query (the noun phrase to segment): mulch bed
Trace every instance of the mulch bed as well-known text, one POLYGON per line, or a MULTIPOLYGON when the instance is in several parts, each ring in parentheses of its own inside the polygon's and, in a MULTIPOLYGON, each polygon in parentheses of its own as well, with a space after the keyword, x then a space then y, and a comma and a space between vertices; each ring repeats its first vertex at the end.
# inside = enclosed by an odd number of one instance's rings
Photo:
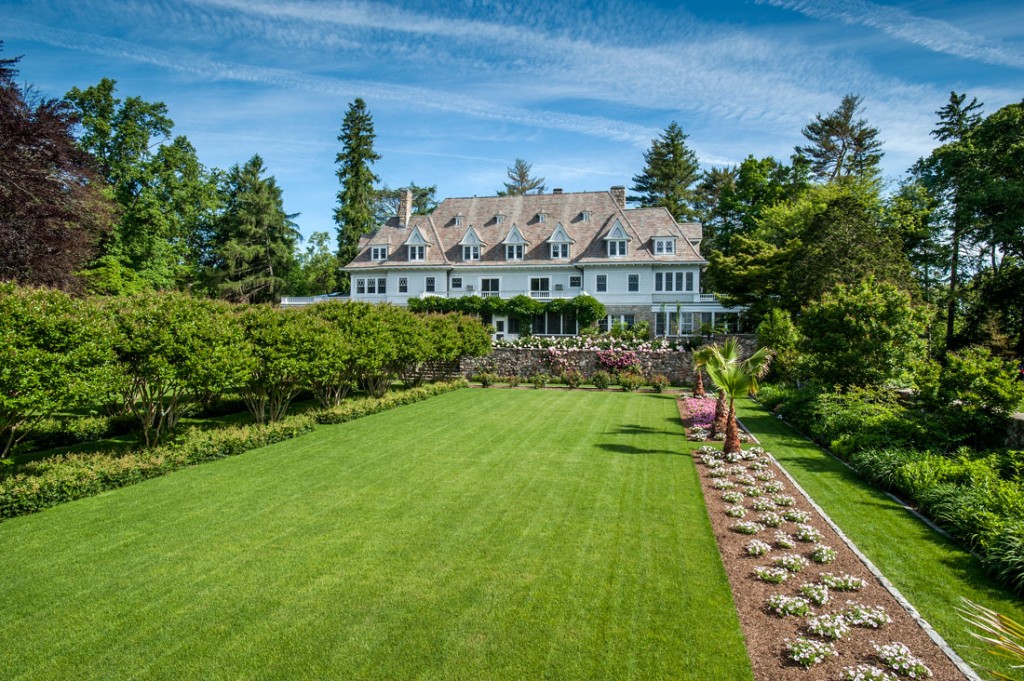
MULTIPOLYGON (((712 487, 716 480, 736 478, 715 478, 708 476, 712 469, 697 457, 695 462, 700 476, 707 509, 732 590, 756 678, 760 681, 811 681, 840 679, 844 668, 861 664, 886 668, 873 649, 872 641, 882 645, 897 642, 905 644, 933 673, 933 679, 962 681, 966 677, 904 609, 789 481, 769 456, 768 468, 785 487, 780 493, 796 499, 793 508, 808 512, 811 519, 807 522, 821 534, 819 542, 835 549, 837 556, 833 562, 821 566, 810 559, 814 544, 796 541, 792 550, 779 549, 774 542, 776 528, 794 535, 798 524, 787 521, 778 528, 765 527, 756 535, 739 534, 729 528, 739 520, 726 516, 725 511, 729 506, 742 505, 748 510, 743 521, 758 521, 762 514, 751 509, 754 498, 746 497, 737 505, 722 499, 723 491, 712 487), (785 649, 786 641, 800 637, 821 640, 806 630, 807 618, 794 616, 781 618, 769 613, 765 601, 775 593, 798 597, 800 585, 816 581, 823 572, 854 575, 867 583, 862 590, 850 592, 830 591, 828 603, 812 607, 812 614, 839 613, 849 599, 871 606, 882 606, 892 621, 876 629, 850 627, 849 633, 834 643, 837 655, 805 669, 790 660, 785 649), (780 585, 763 582, 753 573, 757 566, 772 566, 772 558, 784 554, 799 554, 808 559, 809 565, 780 585), (755 538, 772 545, 772 551, 761 557, 748 556, 744 547, 755 538)), ((750 461, 741 461, 724 465, 748 467, 750 461)), ((745 486, 737 483, 733 491, 743 491, 745 486)), ((719 443, 708 443, 721 450, 719 443)))

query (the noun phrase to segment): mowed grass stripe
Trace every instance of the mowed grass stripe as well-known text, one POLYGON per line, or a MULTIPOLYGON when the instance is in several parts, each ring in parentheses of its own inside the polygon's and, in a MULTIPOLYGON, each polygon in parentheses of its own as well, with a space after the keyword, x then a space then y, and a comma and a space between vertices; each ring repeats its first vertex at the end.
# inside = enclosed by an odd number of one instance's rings
POLYGON ((5 678, 167 678, 554 679, 748 679, 750 670, 727 584, 708 524, 693 464, 686 455, 673 398, 653 395, 493 389, 461 391, 339 426, 325 427, 308 436, 0 524, 1 667, 5 678))

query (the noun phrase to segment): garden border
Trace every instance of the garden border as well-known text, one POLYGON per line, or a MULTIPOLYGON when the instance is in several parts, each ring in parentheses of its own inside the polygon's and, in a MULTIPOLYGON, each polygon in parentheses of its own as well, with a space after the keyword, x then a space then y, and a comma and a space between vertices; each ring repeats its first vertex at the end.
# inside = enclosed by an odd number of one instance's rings
MULTIPOLYGON (((983 681, 976 671, 960 657, 902 594, 853 542, 775 457, 771 452, 766 450, 767 454, 795 488, 802 494, 809 504, 833 530, 854 554, 877 579, 882 586, 887 590, 957 668, 971 681, 983 681)), ((904 508, 931 527, 948 537, 949 535, 898 498, 885 492, 904 508)), ((786 425, 822 452, 853 470, 851 467, 826 449, 822 448, 783 420, 786 425)), ((756 443, 761 443, 744 424, 743 430, 747 432, 756 443)))

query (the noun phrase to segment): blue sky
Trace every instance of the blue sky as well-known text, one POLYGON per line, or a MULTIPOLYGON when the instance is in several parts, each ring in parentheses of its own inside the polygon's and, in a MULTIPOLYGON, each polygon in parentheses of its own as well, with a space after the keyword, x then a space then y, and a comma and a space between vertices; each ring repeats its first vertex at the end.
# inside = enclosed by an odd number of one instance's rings
POLYGON ((304 232, 332 231, 337 188, 334 163, 340 122, 351 99, 364 97, 373 116, 381 160, 373 167, 386 185, 437 184, 439 197, 494 194, 515 158, 526 158, 550 189, 595 190, 626 183, 643 168, 643 150, 673 120, 680 123, 704 166, 736 163, 749 154, 786 158, 802 140, 800 129, 818 113, 832 111, 846 92, 864 96, 866 118, 882 132, 885 175, 894 180, 934 145, 928 134, 951 89, 978 97, 988 112, 1024 98, 1024 3, 1013 1, 721 0, 669 3, 612 0, 601 3, 486 0, 395 3, 289 0, 0 0, 0 37, 7 56, 24 55, 20 77, 46 95, 60 96, 73 86, 86 87, 107 76, 118 81, 118 94, 167 103, 177 133, 189 136, 205 165, 226 168, 259 153, 284 190, 285 206, 304 232))

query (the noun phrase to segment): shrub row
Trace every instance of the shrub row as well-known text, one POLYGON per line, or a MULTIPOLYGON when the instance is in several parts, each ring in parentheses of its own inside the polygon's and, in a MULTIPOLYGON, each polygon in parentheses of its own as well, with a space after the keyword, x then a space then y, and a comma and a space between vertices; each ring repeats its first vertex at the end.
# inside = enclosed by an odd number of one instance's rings
POLYGON ((14 517, 38 511, 64 502, 82 498, 165 474, 181 468, 241 454, 247 451, 303 435, 312 431, 316 425, 341 423, 415 402, 466 386, 465 380, 432 384, 374 398, 354 399, 336 407, 287 417, 274 423, 261 425, 254 424, 210 429, 190 428, 170 443, 153 448, 118 454, 66 454, 24 464, 0 482, 0 518, 14 517))
POLYGON ((975 552, 984 566, 1018 593, 1024 593, 1024 451, 1002 449, 978 452, 966 446, 944 449, 951 439, 948 420, 913 401, 902 401, 890 392, 853 389, 842 393, 770 386, 760 392, 761 403, 845 461, 873 485, 895 493, 920 508, 921 512, 975 552))
MULTIPOLYGON (((516 375, 504 376, 489 372, 484 372, 473 376, 472 379, 486 388, 498 383, 504 383, 511 387, 517 387, 522 380, 528 381, 536 388, 541 388, 558 379, 570 389, 578 389, 584 382, 584 375, 577 370, 572 369, 566 371, 559 376, 554 376, 544 373, 536 373, 524 379, 516 375)), ((592 385, 601 390, 605 390, 613 384, 628 392, 637 390, 645 385, 651 386, 659 394, 672 385, 667 377, 660 374, 645 378, 641 373, 628 371, 613 375, 603 370, 598 370, 592 374, 589 380, 592 385)))

